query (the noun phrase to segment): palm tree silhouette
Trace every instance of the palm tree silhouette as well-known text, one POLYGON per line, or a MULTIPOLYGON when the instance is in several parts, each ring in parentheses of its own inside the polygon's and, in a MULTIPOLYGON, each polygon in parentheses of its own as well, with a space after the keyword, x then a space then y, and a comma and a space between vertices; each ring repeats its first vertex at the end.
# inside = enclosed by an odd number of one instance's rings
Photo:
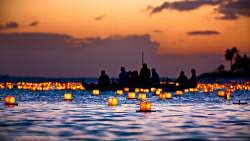
POLYGON ((230 61, 230 69, 232 66, 233 59, 235 59, 236 61, 235 54, 236 54, 240 51, 236 49, 238 48, 234 47, 230 50, 231 49, 227 49, 225 55, 225 59, 228 61, 230 61))

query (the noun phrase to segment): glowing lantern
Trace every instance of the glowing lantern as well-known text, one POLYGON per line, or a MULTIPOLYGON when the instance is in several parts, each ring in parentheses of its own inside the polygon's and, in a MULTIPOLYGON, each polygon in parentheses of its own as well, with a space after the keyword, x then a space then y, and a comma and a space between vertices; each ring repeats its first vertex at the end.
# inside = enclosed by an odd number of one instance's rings
POLYGON ((166 94, 159 94, 159 99, 163 99, 165 98, 162 96, 166 94))
POLYGON ((176 86, 179 86, 179 83, 176 83, 176 86))
POLYGON ((117 95, 123 95, 123 90, 117 90, 117 95))
POLYGON ((181 96, 183 95, 183 91, 176 91, 176 95, 181 96))
POLYGON ((141 100, 146 100, 146 94, 139 94, 139 95, 138 99, 141 100))
POLYGON ((72 100, 72 94, 70 93, 65 93, 64 95, 64 99, 67 100, 72 100))
POLYGON ((224 97, 225 94, 224 91, 218 91, 218 96, 224 97))
POLYGON ((140 88, 140 92, 144 92, 144 89, 142 88, 140 88))
POLYGON ((5 104, 15 104, 15 97, 5 97, 5 104))
POLYGON ((225 94, 224 97, 225 100, 230 100, 230 94, 225 94))
POLYGON ((99 90, 93 90, 93 95, 99 95, 99 90))
POLYGON ((189 89, 184 89, 184 92, 189 92, 189 89))
POLYGON ((166 93, 166 99, 171 99, 172 94, 170 93, 166 93))
POLYGON ((245 86, 244 89, 246 92, 248 89, 248 87, 245 86))
POLYGON ((128 92, 129 90, 128 86, 127 88, 126 86, 124 89, 125 92, 128 92))
POLYGON ((208 89, 204 89, 204 93, 207 93, 208 91, 208 89))
POLYGON ((118 105, 118 101, 117 98, 108 98, 108 105, 111 106, 117 106, 118 105))
POLYGON ((160 94, 160 90, 156 90, 155 93, 155 95, 159 95, 160 94))
POLYGON ((196 88, 192 90, 195 92, 198 92, 199 90, 200 89, 196 88))
POLYGON ((128 98, 134 99, 135 97, 135 93, 134 92, 130 92, 129 94, 128 92, 128 98))
POLYGON ((216 90, 220 90, 221 89, 219 85, 217 85, 216 88, 216 90))
POLYGON ((157 89, 161 92, 163 91, 161 88, 157 89))
POLYGON ((149 89, 144 89, 144 92, 147 93, 149 92, 149 89))
POLYGON ((140 111, 151 111, 151 102, 140 102, 140 111))
POLYGON ((135 88, 135 92, 139 92, 141 90, 139 88, 135 88))
POLYGON ((189 88, 190 93, 191 92, 194 92, 194 88, 189 88))
POLYGON ((214 92, 214 89, 209 89, 209 92, 214 92))
POLYGON ((151 92, 155 92, 156 88, 151 88, 151 92))
POLYGON ((228 94, 231 95, 231 92, 230 91, 226 91, 224 95, 228 94))

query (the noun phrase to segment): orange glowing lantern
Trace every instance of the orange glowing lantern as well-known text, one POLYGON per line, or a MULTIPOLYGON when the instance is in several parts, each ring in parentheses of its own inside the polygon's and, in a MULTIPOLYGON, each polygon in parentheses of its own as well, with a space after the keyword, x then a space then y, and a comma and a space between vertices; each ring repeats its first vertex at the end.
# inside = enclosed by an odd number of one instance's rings
POLYGON ((155 93, 155 95, 159 95, 160 94, 160 90, 156 90, 155 93))
POLYGON ((99 90, 93 90, 93 95, 99 95, 99 90))
POLYGON ((117 106, 118 105, 118 101, 117 98, 108 98, 108 105, 111 106, 117 106))
POLYGON ((225 100, 230 100, 230 94, 225 94, 224 97, 225 100))
POLYGON ((189 92, 189 89, 184 89, 184 92, 189 92))
POLYGON ((208 89, 204 89, 204 93, 207 93, 208 91, 208 89))
POLYGON ((5 97, 5 104, 15 104, 15 97, 5 97))
POLYGON ((159 99, 164 99, 165 94, 159 94, 159 99))
POLYGON ((134 92, 130 92, 129 94, 128 92, 128 98, 133 99, 135 99, 135 93, 134 92))
POLYGON ((176 91, 176 95, 178 96, 182 96, 183 95, 183 91, 176 91))
POLYGON ((129 92, 129 88, 127 87, 125 87, 124 90, 125 92, 129 92))
POLYGON ((139 95, 138 99, 141 100, 146 100, 146 94, 139 94, 139 95))
POLYGON ((224 95, 228 94, 231 95, 231 92, 230 91, 226 91, 224 95))
POLYGON ((142 88, 140 88, 140 92, 144 92, 144 89, 142 88))
POLYGON ((147 93, 149 92, 149 89, 144 89, 144 92, 147 93))
POLYGON ((224 91, 218 91, 218 96, 223 97, 224 97, 225 94, 224 91))
POLYGON ((151 88, 151 90, 150 88, 151 92, 155 92, 156 88, 151 88))
POLYGON ((191 92, 194 92, 194 88, 189 88, 190 93, 191 92))
POLYGON ((164 90, 161 88, 156 89, 159 90, 161 92, 164 90))
POLYGON ((139 88, 135 88, 135 92, 139 92, 141 90, 139 88))
POLYGON ((170 93, 165 93, 166 95, 166 99, 171 99, 172 94, 170 93))
POLYGON ((179 86, 179 83, 176 83, 176 86, 179 86))
POLYGON ((72 94, 70 93, 65 93, 64 95, 64 99, 67 100, 72 100, 72 94))
POLYGON ((246 85, 244 88, 245 91, 248 91, 248 87, 246 85))
POLYGON ((151 102, 140 102, 140 111, 151 111, 151 102))
POLYGON ((123 90, 117 90, 117 95, 123 95, 123 90))

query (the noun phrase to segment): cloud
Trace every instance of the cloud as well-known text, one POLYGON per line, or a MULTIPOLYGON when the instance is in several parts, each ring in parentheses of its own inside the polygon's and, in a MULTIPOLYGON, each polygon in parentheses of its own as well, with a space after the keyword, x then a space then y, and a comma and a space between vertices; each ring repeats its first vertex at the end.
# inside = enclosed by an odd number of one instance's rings
POLYGON ((223 14, 225 15, 221 17, 217 17, 217 19, 232 20, 238 19, 239 17, 237 16, 241 15, 249 17, 250 15, 250 1, 248 0, 240 0, 236 1, 229 1, 231 2, 221 4, 219 8, 215 9, 218 12, 222 14, 223 14))
POLYGON ((164 9, 174 9, 180 11, 189 11, 197 9, 204 5, 216 5, 220 3, 220 1, 206 0, 199 1, 197 0, 195 1, 182 1, 170 3, 171 2, 165 2, 160 6, 158 6, 154 8, 149 8, 150 6, 147 7, 148 10, 153 9, 151 12, 151 14, 157 13, 162 11, 164 9))
POLYGON ((40 49, 38 50, 45 49, 51 49, 49 50, 57 49, 61 49, 66 48, 79 46, 79 43, 75 42, 76 38, 75 40, 72 36, 59 34, 49 33, 1 33, 0 36, 0 49, 21 49, 28 50, 26 49, 33 50, 40 49))
POLYGON ((220 7, 213 9, 217 12, 224 15, 225 16, 220 17, 216 17, 216 19, 230 20, 234 20, 239 18, 238 16, 240 15, 249 17, 250 15, 250 1, 248 0, 240 0, 236 1, 232 0, 199 0, 191 1, 187 0, 185 1, 181 1, 175 2, 169 3, 171 2, 165 2, 161 5, 156 7, 148 6, 146 9, 146 11, 151 11, 151 15, 152 14, 158 13, 165 9, 172 9, 180 11, 190 11, 195 10, 203 6, 209 5, 212 6, 218 5, 220 7))
POLYGON ((220 34, 220 33, 216 31, 212 31, 208 30, 206 31, 193 31, 186 33, 189 35, 216 35, 220 34))
POLYGON ((17 28, 18 28, 19 25, 17 24, 19 23, 13 22, 12 21, 8 23, 4 26, 5 25, 0 25, 0 30, 6 29, 17 28))
POLYGON ((104 18, 108 16, 106 15, 101 15, 103 16, 98 16, 94 18, 94 19, 98 21, 103 19, 104 18))
POLYGON ((30 27, 35 26, 40 22, 37 21, 35 21, 29 24, 30 27))
POLYGON ((158 33, 162 33, 164 31, 160 30, 154 30, 151 32, 158 33))

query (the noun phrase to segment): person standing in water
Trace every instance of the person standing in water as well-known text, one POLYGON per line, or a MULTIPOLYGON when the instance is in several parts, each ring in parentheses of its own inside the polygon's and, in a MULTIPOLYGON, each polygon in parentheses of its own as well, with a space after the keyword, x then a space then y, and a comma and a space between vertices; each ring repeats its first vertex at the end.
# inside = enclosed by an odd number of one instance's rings
POLYGON ((107 73, 106 75, 104 70, 103 69, 101 72, 101 76, 100 74, 98 85, 101 86, 105 86, 103 87, 108 86, 110 85, 109 75, 108 77, 107 73))
POLYGON ((196 88, 197 86, 196 72, 196 70, 194 69, 191 70, 192 76, 189 82, 190 89, 191 88, 196 88))
POLYGON ((175 82, 180 84, 178 85, 182 88, 187 88, 188 86, 188 78, 184 75, 184 71, 182 71, 181 70, 180 75, 176 81, 175 82))

